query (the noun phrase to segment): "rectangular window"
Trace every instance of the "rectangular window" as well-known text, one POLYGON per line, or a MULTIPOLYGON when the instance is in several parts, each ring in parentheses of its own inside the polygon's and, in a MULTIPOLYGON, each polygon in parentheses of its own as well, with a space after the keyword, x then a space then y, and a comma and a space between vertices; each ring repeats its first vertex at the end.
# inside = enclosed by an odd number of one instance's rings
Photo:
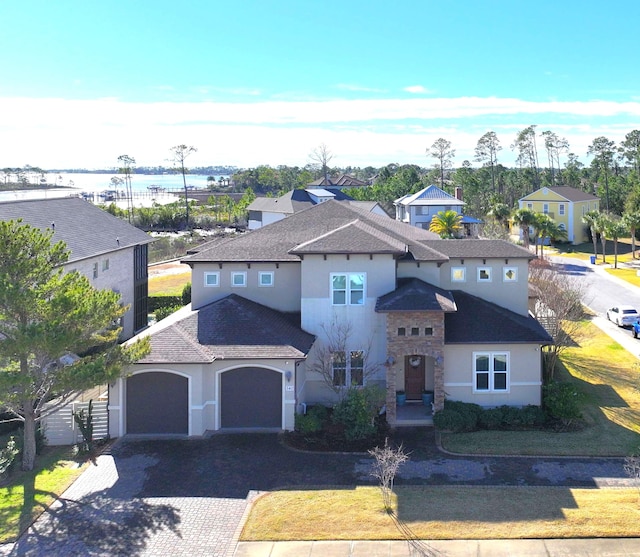
POLYGON ((109 259, 106 259, 102 261, 102 271, 105 271, 109 270, 109 259))
POLYGON ((509 362, 508 353, 474 353, 474 368, 475 386, 474 391, 478 392, 482 391, 487 392, 504 392, 508 391, 509 385, 508 377, 509 371, 509 362))
POLYGON ((412 327, 411 330, 411 336, 419 336, 419 327, 412 327))
POLYGON ((432 336, 433 334, 433 328, 431 327, 426 327, 424 331, 425 332, 425 336, 432 336))
POLYGON ((332 362, 333 382, 334 386, 346 386, 346 353, 343 351, 337 351, 332 354, 332 362))
POLYGON ((98 264, 97 262, 93 264, 93 277, 94 279, 98 277, 98 264))
POLYGON ((466 279, 466 269, 463 267, 452 267, 451 270, 451 281, 454 282, 464 282, 466 279))
POLYGON ((491 268, 489 267, 482 267, 478 268, 478 282, 491 282, 491 268))
POLYGON ((350 385, 355 386, 362 386, 364 383, 364 355, 363 351, 357 350, 359 351, 351 351, 350 354, 349 370, 350 374, 350 385))
POLYGON ((233 272, 231 276, 231 285, 234 287, 245 287, 246 285, 246 272, 233 272))
POLYGON ((527 208, 531 210, 533 209, 533 204, 531 203, 527 203, 527 208))
POLYGON ((406 329, 403 327, 399 327, 397 331, 398 336, 405 336, 406 334, 406 329))
POLYGON ((272 272, 259 272, 259 286, 262 287, 272 287, 274 284, 274 273, 272 272))
POLYGON ((559 209, 558 211, 561 216, 565 215, 565 204, 559 204, 559 209))
POLYGON ((515 267, 503 267, 503 282, 516 282, 517 280, 517 273, 518 269, 515 267))
POLYGON ((548 214, 549 212, 549 207, 548 203, 544 203, 543 206, 543 212, 544 214, 548 214))
POLYGON ((365 273, 350 273, 348 274, 331 274, 331 296, 333 305, 364 305, 365 293, 365 273))
POLYGON ((219 287, 219 272, 204 272, 204 287, 219 287))

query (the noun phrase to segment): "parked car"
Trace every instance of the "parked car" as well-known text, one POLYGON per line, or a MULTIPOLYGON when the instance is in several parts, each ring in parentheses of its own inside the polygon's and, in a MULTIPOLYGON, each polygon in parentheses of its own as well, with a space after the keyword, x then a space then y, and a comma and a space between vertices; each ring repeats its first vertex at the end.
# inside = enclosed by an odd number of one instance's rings
POLYGON ((619 305, 621 306, 614 307, 607 310, 607 319, 615 323, 620 327, 632 326, 640 317, 636 309, 629 305, 619 305))
POLYGON ((640 333, 640 320, 636 320, 632 325, 632 331, 634 338, 638 338, 638 337, 640 333))

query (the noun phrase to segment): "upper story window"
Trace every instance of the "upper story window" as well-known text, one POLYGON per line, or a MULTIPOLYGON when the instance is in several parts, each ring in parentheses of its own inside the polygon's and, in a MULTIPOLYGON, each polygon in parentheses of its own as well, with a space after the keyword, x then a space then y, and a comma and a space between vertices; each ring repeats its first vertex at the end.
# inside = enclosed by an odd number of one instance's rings
POLYGON ((109 259, 106 259, 102 261, 102 271, 106 271, 109 270, 109 266, 110 264, 109 259))
POLYGON ((451 270, 451 281, 454 282, 465 282, 466 280, 466 269, 463 267, 452 267, 451 270))
POLYGON ((412 327, 411 330, 411 336, 419 336, 420 332, 420 331, 419 327, 412 327))
POLYGON ((558 207, 558 211, 559 215, 564 216, 565 214, 565 204, 561 203, 558 207))
POLYGON ((478 270, 477 274, 477 278, 478 282, 491 282, 492 278, 492 268, 490 267, 479 267, 478 270))
POLYGON ((231 275, 231 285, 234 287, 246 287, 246 280, 247 276, 246 272, 233 272, 231 275))
POLYGON ((489 352, 485 353, 473 353, 474 377, 474 391, 497 392, 504 392, 509 390, 509 354, 505 352, 489 352))
POLYGON ((533 209, 533 204, 531 203, 527 203, 527 208, 531 210, 533 209))
POLYGON ((544 203, 543 206, 543 213, 545 214, 549 214, 549 205, 548 203, 544 203))
POLYGON ((365 281, 366 277, 365 273, 348 273, 340 274, 336 273, 331 275, 331 297, 333 305, 363 305, 365 297, 365 281))
POLYGON ((219 276, 219 272, 204 272, 204 287, 217 287, 220 285, 219 276))
POLYGON ((515 267, 503 267, 503 282, 516 282, 518 278, 518 272, 517 274, 518 269, 515 267))
POLYGON ((397 330, 398 337, 399 336, 406 336, 406 328, 404 327, 399 327, 397 330))
POLYGON ((274 272, 259 272, 258 279, 259 277, 258 283, 259 287, 272 287, 274 284, 274 272))
POLYGON ((94 279, 98 277, 99 268, 98 266, 98 262, 95 262, 93 265, 93 277, 94 279))

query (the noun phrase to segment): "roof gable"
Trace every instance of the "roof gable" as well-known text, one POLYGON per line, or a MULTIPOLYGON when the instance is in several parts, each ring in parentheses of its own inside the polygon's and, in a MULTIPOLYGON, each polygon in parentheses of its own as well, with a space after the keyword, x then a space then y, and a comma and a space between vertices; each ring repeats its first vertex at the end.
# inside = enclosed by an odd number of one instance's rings
POLYGON ((416 278, 406 278, 398 280, 398 287, 393 291, 378 298, 376 302, 375 311, 383 313, 397 311, 431 311, 456 312, 456 304, 451 292, 432 285, 416 278))
POLYGON ((555 187, 543 187, 523 197, 518 201, 563 201, 570 202, 593 201, 599 200, 599 197, 576 188, 565 186, 559 186, 555 187))
POLYGON ((449 194, 440 188, 434 185, 430 185, 414 194, 407 195, 398 199, 393 203, 405 205, 457 205, 464 206, 464 202, 449 194))

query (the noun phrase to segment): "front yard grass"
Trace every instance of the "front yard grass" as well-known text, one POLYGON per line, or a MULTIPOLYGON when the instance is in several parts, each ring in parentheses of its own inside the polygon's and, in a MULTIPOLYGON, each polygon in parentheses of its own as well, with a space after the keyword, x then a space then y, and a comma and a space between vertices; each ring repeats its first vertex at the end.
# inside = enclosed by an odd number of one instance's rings
POLYGON ((479 454, 505 454, 581 456, 626 456, 640 449, 640 363, 637 359, 589 321, 585 321, 580 338, 575 340, 577 345, 567 349, 562 356, 563 367, 557 379, 573 382, 585 396, 583 409, 584 427, 577 431, 564 432, 542 431, 483 431, 453 434, 441 434, 443 448, 454 453, 479 454))
MULTIPOLYGON (((451 486, 414 486, 394 488, 394 512, 418 539, 495 539, 605 537, 637 537, 640 510, 638 490, 630 488, 616 489, 572 489, 564 487, 473 487, 451 486)), ((321 491, 280 491, 267 494, 256 501, 241 536, 242 541, 275 540, 376 540, 405 539, 383 507, 380 490, 373 486, 321 491)))
POLYGON ((87 465, 80 465, 73 460, 72 447, 48 447, 37 458, 34 470, 27 472, 19 471, 12 474, 6 483, 0 483, 0 543, 15 541, 19 535, 23 531, 58 497, 65 491, 82 472, 87 465))

